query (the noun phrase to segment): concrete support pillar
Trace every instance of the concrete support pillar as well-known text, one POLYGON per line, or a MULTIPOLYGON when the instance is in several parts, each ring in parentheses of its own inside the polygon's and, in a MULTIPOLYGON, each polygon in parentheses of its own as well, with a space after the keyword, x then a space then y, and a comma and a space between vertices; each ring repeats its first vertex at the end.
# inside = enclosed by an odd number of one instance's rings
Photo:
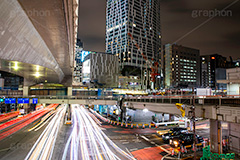
POLYGON ((31 81, 25 78, 24 77, 23 91, 23 96, 29 96, 29 86, 33 85, 35 83, 31 81))
POLYGON ((29 94, 29 86, 23 86, 23 96, 28 96, 29 94))
POLYGON ((194 121, 190 120, 190 130, 193 131, 193 122, 194 121))
POLYGON ((162 113, 162 122, 164 122, 164 113, 162 113))
POLYGON ((222 152, 222 125, 221 121, 217 120, 214 120, 210 119, 210 136, 211 152, 217 153, 221 154, 222 152))
POLYGON ((72 96, 72 87, 68 87, 67 90, 67 94, 68 96, 72 96))
POLYGON ((173 114, 169 114, 169 121, 174 121, 174 115, 173 114))
POLYGON ((187 118, 185 116, 184 120, 185 124, 185 128, 189 127, 188 126, 187 118))

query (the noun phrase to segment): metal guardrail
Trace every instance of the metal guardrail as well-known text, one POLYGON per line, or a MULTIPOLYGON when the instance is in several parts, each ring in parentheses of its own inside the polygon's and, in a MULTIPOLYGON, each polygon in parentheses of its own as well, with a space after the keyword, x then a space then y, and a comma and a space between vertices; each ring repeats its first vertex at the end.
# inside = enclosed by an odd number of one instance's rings
MULTIPOLYGON (((191 105, 193 104, 193 96, 144 96, 140 97, 129 97, 125 98, 125 101, 134 102, 160 103, 167 103, 172 104, 181 103, 191 105)), ((221 105, 236 106, 240 106, 240 96, 230 96, 226 97, 216 96, 194 96, 194 98, 195 104, 204 105, 221 105)))
POLYGON ((48 96, 50 95, 38 96, 39 95, 35 96, 36 95, 30 96, 14 95, 10 95, 12 96, 5 96, 5 98, 28 98, 32 99, 30 98, 46 99, 68 99, 75 100, 73 99, 80 100, 92 99, 97 100, 116 100, 117 102, 118 98, 117 96, 48 96))
MULTIPOLYGON (((165 103, 172 104, 181 103, 190 105, 193 104, 193 96, 189 95, 187 96, 142 96, 130 97, 126 96, 124 100, 130 102, 159 103, 165 103)), ((238 96, 234 95, 234 96, 223 97, 219 96, 194 96, 195 104, 202 105, 221 105, 236 106, 240 106, 240 96, 238 96)), ((27 96, 17 95, 13 95, 11 96, 6 96, 5 98, 9 97, 14 98, 29 98, 50 99, 58 99, 79 100, 91 100, 89 99, 98 100, 111 100, 118 101, 120 96, 89 96, 85 95, 77 96, 52 96, 48 95, 40 96, 27 96)))

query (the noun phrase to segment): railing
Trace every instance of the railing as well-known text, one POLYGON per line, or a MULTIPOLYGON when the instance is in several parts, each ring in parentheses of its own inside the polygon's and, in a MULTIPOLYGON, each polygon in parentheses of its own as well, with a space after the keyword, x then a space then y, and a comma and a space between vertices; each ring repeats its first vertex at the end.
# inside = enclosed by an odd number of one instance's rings
POLYGON ((23 95, 23 91, 19 90, 0 90, 0 96, 22 96, 23 95))
POLYGON ((77 100, 82 100, 80 99, 84 100, 88 99, 101 100, 116 100, 116 101, 120 98, 117 96, 52 96, 48 95, 38 96, 32 95, 34 96, 27 96, 17 95, 13 95, 11 96, 5 96, 5 98, 31 98, 46 99, 67 99, 72 100, 76 99, 77 100))
MULTIPOLYGON (((126 97, 125 99, 126 101, 135 102, 140 102, 157 103, 167 103, 171 104, 180 103, 191 105, 193 104, 193 96, 191 95, 187 95, 189 96, 144 96, 130 97, 126 97)), ((226 97, 218 96, 194 96, 195 104, 202 105, 219 105, 236 106, 240 106, 240 96, 230 96, 226 97)))
MULTIPOLYGON (((134 102, 163 103, 173 104, 177 103, 181 103, 190 105, 193 104, 193 96, 189 95, 187 96, 145 96, 129 97, 125 97, 125 101, 134 102)), ((240 96, 230 96, 226 97, 216 96, 194 96, 195 104, 202 105, 219 105, 236 106, 240 106, 240 96)), ((28 98, 51 99, 59 99, 78 100, 91 100, 89 99, 98 100, 111 100, 118 101, 120 96, 90 96, 86 95, 78 96, 52 96, 48 95, 38 96, 27 96, 25 97, 21 95, 13 95, 9 96, 6 96, 5 98, 9 97, 14 98, 23 98, 21 97, 28 98)))

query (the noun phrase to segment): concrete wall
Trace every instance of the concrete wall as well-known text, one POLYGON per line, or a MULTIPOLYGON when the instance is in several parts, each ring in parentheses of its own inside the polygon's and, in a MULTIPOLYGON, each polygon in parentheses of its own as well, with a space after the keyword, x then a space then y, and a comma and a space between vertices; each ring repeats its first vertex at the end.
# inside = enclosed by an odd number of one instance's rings
POLYGON ((129 110, 131 109, 127 110, 127 114, 131 116, 133 121, 136 122, 144 122, 148 123, 152 122, 152 116, 156 117, 155 118, 155 120, 157 120, 159 122, 163 121, 161 120, 168 121, 169 119, 169 114, 164 114, 164 115, 161 113, 155 113, 151 111, 147 111, 145 112, 142 110, 129 110), (163 118, 164 116, 164 120, 163 118))
POLYGON ((239 154, 240 154, 240 124, 233 123, 229 123, 229 142, 230 150, 231 150, 239 154))
POLYGON ((240 95, 240 89, 239 91, 240 85, 240 84, 227 84, 227 94, 230 95, 240 95))

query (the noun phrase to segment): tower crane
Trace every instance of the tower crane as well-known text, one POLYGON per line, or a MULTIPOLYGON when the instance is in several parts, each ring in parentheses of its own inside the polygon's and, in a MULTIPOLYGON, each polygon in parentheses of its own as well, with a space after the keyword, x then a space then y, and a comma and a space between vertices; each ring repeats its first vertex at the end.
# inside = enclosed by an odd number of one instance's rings
POLYGON ((155 82, 157 74, 158 75, 159 75, 158 70, 158 66, 159 66, 158 62, 154 61, 153 57, 152 59, 151 62, 143 52, 139 45, 137 43, 134 39, 132 35, 130 34, 132 33, 127 33, 128 35, 131 39, 134 45, 137 47, 138 51, 139 51, 146 62, 150 67, 151 71, 151 81, 154 82, 155 82))

